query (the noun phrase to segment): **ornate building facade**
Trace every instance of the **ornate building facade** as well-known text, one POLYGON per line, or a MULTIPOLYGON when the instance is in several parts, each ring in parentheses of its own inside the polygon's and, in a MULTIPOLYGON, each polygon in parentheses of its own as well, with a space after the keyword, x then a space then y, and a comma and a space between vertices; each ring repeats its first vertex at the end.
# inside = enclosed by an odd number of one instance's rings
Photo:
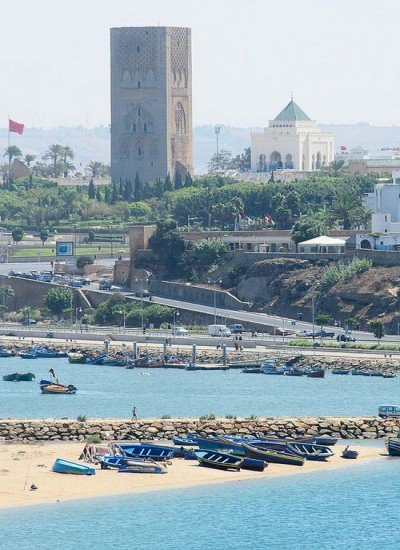
POLYGON ((324 133, 317 127, 317 123, 309 118, 292 99, 289 103, 277 116, 274 120, 269 121, 269 127, 265 128, 263 133, 253 133, 251 137, 251 172, 269 172, 275 170, 288 169, 307 172, 319 170, 323 165, 328 164, 334 160, 334 140, 332 134, 324 133))
POLYGON ((191 30, 187 28, 167 27, 124 27, 111 29, 111 169, 113 182, 129 179, 133 182, 137 174, 142 182, 153 181, 158 178, 164 179, 168 173, 172 178, 177 171, 184 177, 187 171, 193 173, 192 113, 191 30))

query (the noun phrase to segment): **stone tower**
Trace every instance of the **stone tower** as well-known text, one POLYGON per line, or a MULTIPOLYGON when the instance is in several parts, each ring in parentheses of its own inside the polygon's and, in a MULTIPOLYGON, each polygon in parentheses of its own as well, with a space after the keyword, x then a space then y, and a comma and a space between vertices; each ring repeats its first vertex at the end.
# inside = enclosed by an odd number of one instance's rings
POLYGON ((133 183, 137 173, 142 182, 164 179, 169 172, 172 179, 177 171, 184 177, 187 171, 193 172, 192 118, 191 30, 187 28, 167 27, 123 27, 111 29, 111 166, 113 182, 128 179, 133 183))

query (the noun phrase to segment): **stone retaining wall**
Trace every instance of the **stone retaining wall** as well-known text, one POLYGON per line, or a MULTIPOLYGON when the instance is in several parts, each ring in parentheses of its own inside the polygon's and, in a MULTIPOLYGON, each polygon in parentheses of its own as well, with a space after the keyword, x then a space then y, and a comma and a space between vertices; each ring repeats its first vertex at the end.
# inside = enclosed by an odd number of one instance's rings
POLYGON ((315 435, 322 435, 348 439, 376 439, 397 434, 399 428, 395 421, 371 417, 358 418, 352 417, 344 418, 322 417, 315 418, 306 417, 302 418, 222 419, 209 420, 191 419, 145 419, 136 421, 130 420, 100 419, 81 422, 74 420, 0 420, 0 441, 18 440, 33 441, 82 441, 91 436, 98 436, 118 440, 145 440, 168 439, 175 435, 182 435, 188 432, 195 432, 202 435, 225 434, 255 435, 261 433, 268 436, 279 437, 315 435))

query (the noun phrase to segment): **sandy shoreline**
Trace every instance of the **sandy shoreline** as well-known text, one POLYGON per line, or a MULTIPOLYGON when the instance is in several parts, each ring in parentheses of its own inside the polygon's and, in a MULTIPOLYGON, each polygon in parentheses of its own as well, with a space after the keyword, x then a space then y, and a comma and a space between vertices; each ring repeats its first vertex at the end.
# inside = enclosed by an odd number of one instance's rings
POLYGON ((158 490, 175 489, 208 484, 232 482, 329 470, 347 467, 356 467, 370 460, 385 459, 381 454, 385 452, 384 447, 356 447, 360 454, 358 460, 354 461, 342 459, 340 455, 344 445, 334 446, 335 456, 328 462, 317 462, 307 461, 302 468, 271 463, 262 473, 243 470, 239 472, 227 472, 214 469, 199 467, 197 461, 186 461, 182 459, 174 459, 172 465, 168 467, 168 474, 162 475, 134 474, 120 474, 116 471, 96 469, 96 476, 74 476, 52 473, 51 468, 56 458, 62 458, 76 461, 84 446, 82 443, 53 443, 49 444, 13 444, 0 446, 0 508, 50 503, 61 501, 116 495, 129 494, 158 490), (33 482, 39 489, 35 491, 28 490, 33 482))

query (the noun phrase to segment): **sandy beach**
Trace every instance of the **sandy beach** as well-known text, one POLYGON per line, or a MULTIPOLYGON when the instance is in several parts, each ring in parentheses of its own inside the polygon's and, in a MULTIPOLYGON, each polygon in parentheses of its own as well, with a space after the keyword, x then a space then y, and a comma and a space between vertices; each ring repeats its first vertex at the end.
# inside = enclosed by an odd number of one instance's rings
POLYGON ((319 462, 307 461, 302 468, 271 463, 262 473, 243 470, 239 472, 228 471, 199 467, 197 461, 186 461, 182 459, 174 459, 172 465, 168 466, 168 474, 162 475, 136 474, 120 474, 116 471, 101 470, 96 466, 96 476, 77 476, 52 473, 51 468, 56 458, 63 458, 76 462, 85 444, 80 443, 18 444, 5 444, 0 446, 0 508, 47 503, 76 499, 167 489, 172 489, 207 484, 232 482, 283 475, 293 475, 318 471, 349 467, 356 467, 370 460, 386 460, 380 455, 385 452, 383 445, 379 447, 358 447, 360 454, 357 461, 345 460, 340 457, 343 445, 334 446, 335 456, 327 462, 319 462), (30 487, 33 482, 39 489, 31 492, 30 487))

